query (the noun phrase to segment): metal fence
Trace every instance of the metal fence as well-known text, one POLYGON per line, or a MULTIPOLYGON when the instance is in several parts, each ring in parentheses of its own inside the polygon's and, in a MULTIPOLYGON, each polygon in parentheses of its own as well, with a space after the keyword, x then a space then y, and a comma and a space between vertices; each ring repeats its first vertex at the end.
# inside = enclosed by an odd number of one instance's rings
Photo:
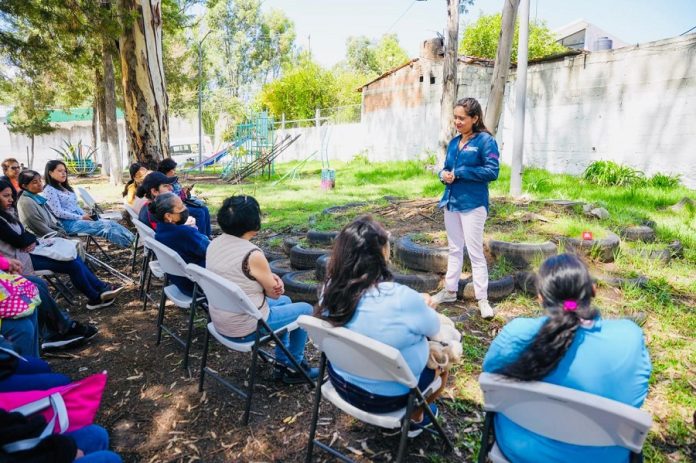
POLYGON ((361 104, 340 106, 321 109, 317 107, 314 118, 308 119, 286 120, 285 115, 281 115, 280 120, 273 123, 276 130, 281 129, 297 128, 302 127, 318 127, 322 125, 330 125, 354 123, 361 123, 361 104))

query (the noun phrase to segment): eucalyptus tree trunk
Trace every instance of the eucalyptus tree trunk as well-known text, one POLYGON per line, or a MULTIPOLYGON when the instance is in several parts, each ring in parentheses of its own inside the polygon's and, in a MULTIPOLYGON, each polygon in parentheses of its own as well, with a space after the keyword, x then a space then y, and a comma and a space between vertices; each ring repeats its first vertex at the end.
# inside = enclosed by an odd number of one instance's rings
POLYGON ((109 157, 106 127, 105 101, 104 98, 104 80, 101 68, 97 69, 95 73, 96 76, 95 83, 96 94, 95 99, 96 104, 95 105, 97 111, 99 154, 100 152, 102 163, 102 175, 109 175, 111 164, 109 157))
POLYGON ((438 164, 444 163, 447 146, 454 133, 453 120, 453 110, 457 95, 457 69, 458 47, 459 11, 459 0, 447 0, 448 14, 447 31, 444 43, 445 54, 443 64, 443 79, 441 103, 441 119, 440 132, 438 142, 439 147, 438 154, 438 164))
POLYGON ((501 28, 491 84, 491 89, 484 117, 484 122, 487 128, 495 135, 497 132, 498 126, 502 112, 506 82, 508 77, 511 59, 511 53, 514 35, 515 23, 519 0, 504 0, 502 15, 502 24, 501 28))
POLYGON ((102 62, 103 60, 104 119, 105 135, 107 145, 108 157, 110 166, 109 170, 110 182, 113 185, 122 185, 123 181, 122 176, 123 169, 122 160, 119 144, 118 126, 116 110, 116 99, 113 58, 109 40, 105 39, 103 45, 102 62))
POLYGON ((123 32, 120 38, 120 54, 125 112, 126 134, 131 157, 151 166, 169 155, 168 98, 166 93, 162 53, 162 21, 160 0, 120 0, 120 8, 123 20, 123 32))

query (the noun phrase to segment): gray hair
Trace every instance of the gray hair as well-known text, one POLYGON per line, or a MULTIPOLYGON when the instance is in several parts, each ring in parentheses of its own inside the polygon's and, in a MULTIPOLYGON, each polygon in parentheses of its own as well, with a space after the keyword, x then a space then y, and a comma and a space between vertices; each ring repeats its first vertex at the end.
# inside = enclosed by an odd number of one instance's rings
POLYGON ((175 193, 167 193, 159 194, 148 206, 151 214, 153 215, 158 222, 164 222, 164 215, 167 213, 173 213, 174 209, 179 198, 175 193))

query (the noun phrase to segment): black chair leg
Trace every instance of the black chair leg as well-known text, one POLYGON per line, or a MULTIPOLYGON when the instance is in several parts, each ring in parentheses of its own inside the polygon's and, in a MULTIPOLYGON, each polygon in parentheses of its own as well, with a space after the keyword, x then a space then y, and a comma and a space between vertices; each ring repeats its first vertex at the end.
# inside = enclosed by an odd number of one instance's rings
POLYGON ((495 413, 491 412, 486 412, 484 422, 482 433, 481 443, 479 453, 478 463, 486 463, 488 454, 490 450, 491 446, 490 442, 490 438, 492 434, 493 426, 493 422, 495 413))
POLYGON ((157 321, 157 336, 156 345, 160 345, 162 334, 162 328, 164 317, 164 313, 166 301, 166 295, 164 291, 168 283, 168 278, 165 276, 164 284, 162 288, 157 321))
POLYGON ((192 294, 192 301, 190 307, 190 313, 188 327, 188 331, 185 346, 185 351, 183 365, 184 370, 188 371, 189 357, 190 350, 192 342, 194 326, 194 320, 196 311, 198 295, 197 297, 198 287, 195 283, 192 294))
POLYGON ((133 246, 132 258, 131 267, 131 273, 134 273, 135 271, 136 264, 137 260, 137 253, 139 241, 139 234, 136 233, 133 246))
POLYGON ((322 353, 320 363, 318 380, 315 395, 312 413, 312 419, 310 427, 309 438, 305 463, 311 463, 313 454, 314 444, 318 419, 319 410, 321 399, 321 382, 323 377, 324 377, 326 365, 326 357, 324 353, 322 353))
POLYGON ((253 349, 251 366, 250 367, 250 372, 248 389, 245 406, 245 411, 243 416, 242 421, 245 426, 248 425, 250 413, 253 391, 255 385, 256 373, 256 367, 257 363, 260 337, 260 326, 258 326, 255 335, 255 343, 253 349))
POLYGON ((412 391, 408 396, 406 411, 403 419, 399 447, 397 456, 396 463, 402 462, 406 452, 407 443, 408 439, 408 434, 410 422, 410 418, 413 412, 414 408, 414 401, 415 397, 412 391))
POLYGON ((315 382, 311 379, 306 371, 302 368, 300 364, 289 351, 288 349, 275 332, 269 327, 265 321, 261 320, 260 323, 262 323, 263 328, 269 332, 271 337, 275 342, 277 347, 279 347, 285 354, 297 371, 301 372, 307 382, 311 387, 315 387, 315 382))
POLYGON ((207 359, 209 347, 209 342, 210 334, 209 330, 206 325, 206 331, 204 343, 204 348, 202 358, 200 371, 199 386, 199 392, 203 391, 205 376, 205 372, 207 363, 207 359))

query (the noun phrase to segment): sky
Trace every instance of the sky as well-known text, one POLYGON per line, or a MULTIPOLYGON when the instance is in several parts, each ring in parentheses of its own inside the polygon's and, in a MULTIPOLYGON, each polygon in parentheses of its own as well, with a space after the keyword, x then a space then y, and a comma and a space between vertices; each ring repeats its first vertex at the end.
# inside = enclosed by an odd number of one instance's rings
MULTIPOLYGON (((418 57, 421 42, 444 30, 446 23, 446 1, 439 0, 263 0, 263 9, 277 8, 284 11, 288 17, 294 21, 297 35, 296 43, 303 48, 311 48, 312 56, 323 65, 330 66, 344 58, 346 39, 351 36, 365 35, 372 39, 377 39, 386 33, 396 33, 402 46, 411 57, 418 57)), ((679 35, 696 26, 696 0, 530 0, 530 19, 544 20, 552 30, 561 27, 578 19, 585 19, 629 44, 647 42, 679 35)), ((503 0, 476 0, 463 19, 466 23, 475 21, 481 13, 488 14, 502 11, 503 0)))

